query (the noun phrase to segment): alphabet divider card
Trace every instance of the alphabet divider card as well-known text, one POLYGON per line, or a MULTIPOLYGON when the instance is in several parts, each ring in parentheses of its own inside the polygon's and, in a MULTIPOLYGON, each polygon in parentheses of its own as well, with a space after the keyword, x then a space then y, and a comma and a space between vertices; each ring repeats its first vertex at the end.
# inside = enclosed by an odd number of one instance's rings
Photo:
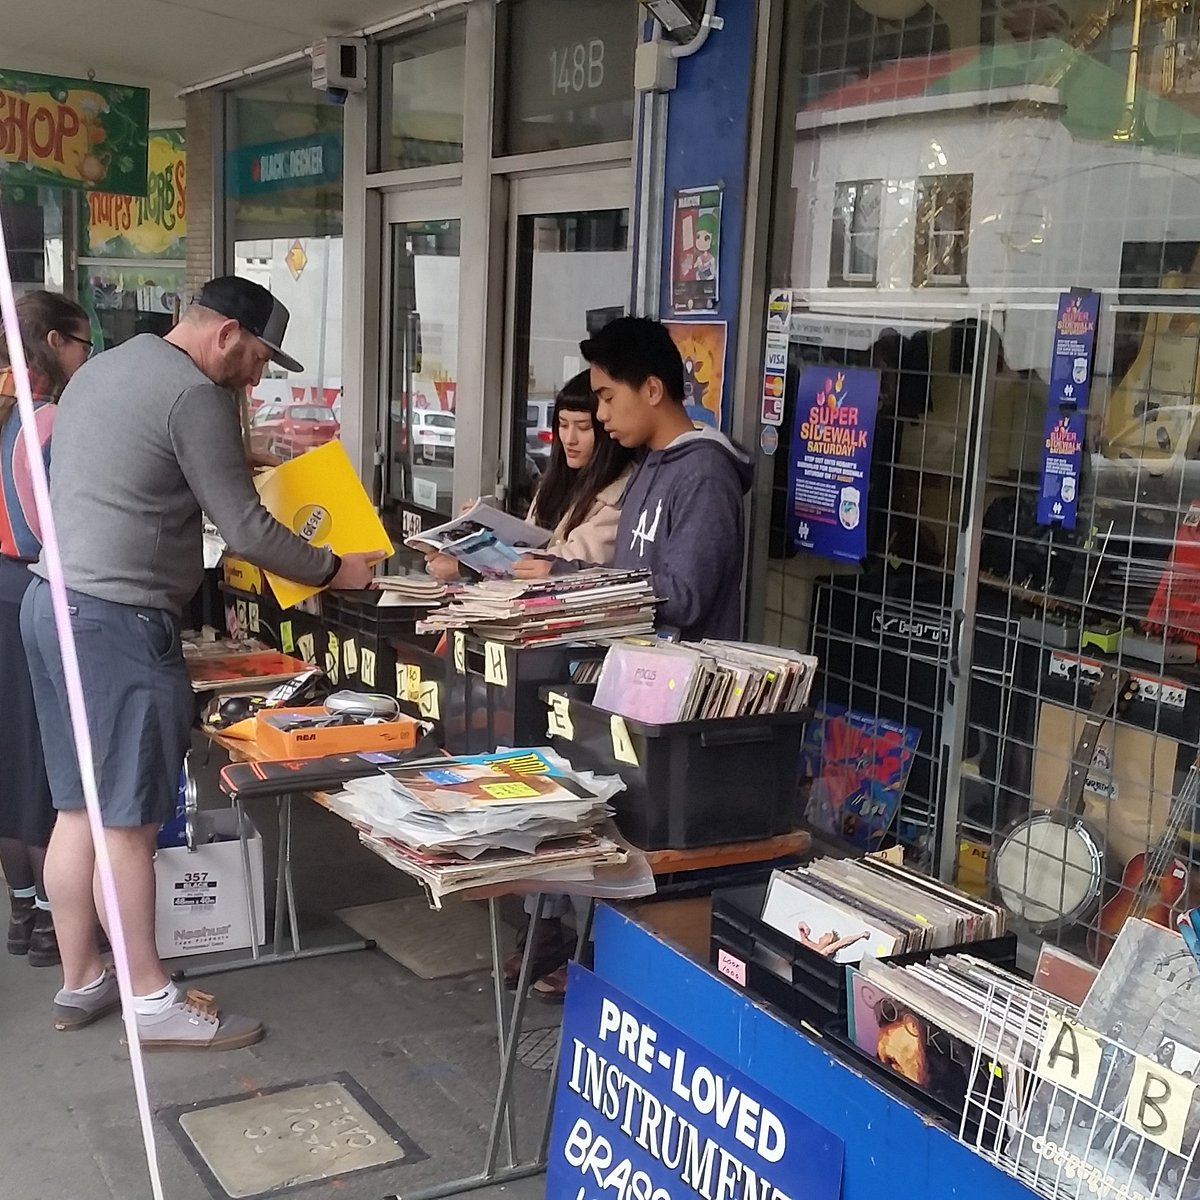
POLYGON ((772 1200, 835 1200, 841 1193, 844 1145, 840 1139, 596 976, 572 962, 562 1032, 562 1060, 547 1173, 546 1195, 574 1200, 681 1200, 688 1197, 753 1197, 772 1200))
POLYGON ((1032 1098, 1010 1152, 1025 1177, 1042 1193, 1070 1199, 1101 1194, 1131 1200, 1200 1195, 1200 1164, 1196 1163, 1200 1124, 1195 1082, 1200 1078, 1200 970, 1182 938, 1171 930, 1134 917, 1126 923, 1074 1020, 1050 1015, 1036 1061, 1032 1098))

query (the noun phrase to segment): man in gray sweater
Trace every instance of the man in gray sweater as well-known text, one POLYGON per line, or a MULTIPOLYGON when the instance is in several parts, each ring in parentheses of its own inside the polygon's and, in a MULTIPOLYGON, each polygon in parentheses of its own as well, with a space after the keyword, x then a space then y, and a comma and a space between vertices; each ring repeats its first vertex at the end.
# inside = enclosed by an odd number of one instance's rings
MULTIPOLYGON (((208 515, 234 553, 289 579, 337 588, 366 588, 383 553, 338 556, 308 544, 274 519, 260 503, 246 458, 235 391, 256 385, 271 358, 293 370, 302 369, 280 349, 289 313, 265 288, 227 276, 208 282, 176 328, 163 338, 143 334, 91 361, 77 373, 60 398, 52 443, 51 498, 83 686, 107 847, 113 866, 142 1043, 148 1049, 223 1049, 249 1045, 264 1034, 261 1021, 221 1014, 205 993, 178 993, 156 951, 154 855, 158 828, 174 808, 179 775, 191 735, 195 704, 181 650, 179 617, 203 580, 202 512, 208 515)), ((55 1025, 59 1030, 81 1028, 120 1006, 115 977, 98 955, 93 884, 95 858, 67 707, 63 669, 44 560, 22 606, 22 627, 57 817, 44 871, 63 963, 64 985, 54 1000, 55 1025)))

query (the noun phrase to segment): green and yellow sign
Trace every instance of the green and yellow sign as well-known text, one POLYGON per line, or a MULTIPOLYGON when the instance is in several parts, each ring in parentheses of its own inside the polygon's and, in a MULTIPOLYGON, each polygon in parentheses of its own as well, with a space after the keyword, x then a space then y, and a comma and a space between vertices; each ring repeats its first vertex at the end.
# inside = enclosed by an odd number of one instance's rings
POLYGON ((151 132, 149 137, 147 178, 143 195, 135 196, 93 191, 80 198, 84 217, 84 237, 82 251, 85 257, 157 258, 183 258, 185 253, 186 221, 186 155, 183 130, 170 129, 151 132))
POLYGON ((39 184, 142 196, 146 195, 149 94, 145 88, 11 71, 0 69, 0 181, 7 185, 39 184))

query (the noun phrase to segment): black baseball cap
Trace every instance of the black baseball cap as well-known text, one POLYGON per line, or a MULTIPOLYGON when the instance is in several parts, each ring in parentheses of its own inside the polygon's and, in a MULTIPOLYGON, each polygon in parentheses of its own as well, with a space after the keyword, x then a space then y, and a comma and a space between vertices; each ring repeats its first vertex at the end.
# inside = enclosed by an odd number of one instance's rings
POLYGON ((237 276, 225 276, 213 279, 205 284, 195 299, 195 303, 236 321, 271 350, 271 358, 291 372, 304 372, 303 366, 282 350, 282 343, 290 317, 289 310, 275 297, 259 284, 237 276))

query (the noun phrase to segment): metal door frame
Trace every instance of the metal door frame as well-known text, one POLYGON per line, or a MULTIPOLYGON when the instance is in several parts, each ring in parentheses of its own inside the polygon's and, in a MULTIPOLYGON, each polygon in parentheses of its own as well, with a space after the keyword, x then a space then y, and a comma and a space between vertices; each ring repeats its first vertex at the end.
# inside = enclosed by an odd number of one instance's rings
MULTIPOLYGON (((631 239, 634 201, 634 175, 631 165, 615 166, 608 162, 595 168, 553 173, 537 172, 509 177, 504 290, 503 361, 498 479, 497 494, 503 496, 508 489, 512 465, 511 429, 514 416, 517 291, 519 264, 518 222, 524 217, 612 209, 629 209, 631 217, 630 231, 631 239)), ((633 244, 628 247, 632 264, 633 244)))

